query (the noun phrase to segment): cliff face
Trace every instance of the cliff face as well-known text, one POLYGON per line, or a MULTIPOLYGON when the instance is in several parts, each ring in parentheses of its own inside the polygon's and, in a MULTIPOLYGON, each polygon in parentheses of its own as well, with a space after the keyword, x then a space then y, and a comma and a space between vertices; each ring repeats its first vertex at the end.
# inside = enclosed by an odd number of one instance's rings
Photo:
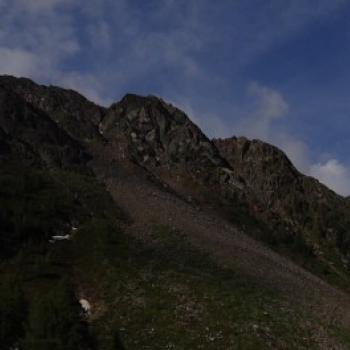
POLYGON ((337 252, 343 256, 343 263, 347 264, 349 244, 348 228, 350 224, 349 215, 349 209, 346 203, 346 199, 338 195, 320 183, 315 179, 301 174, 293 165, 284 153, 276 147, 258 140, 249 140, 243 137, 239 138, 234 137, 227 139, 218 139, 213 141, 222 155, 236 171, 237 175, 243 178, 248 188, 250 188, 266 211, 274 211, 280 219, 292 225, 296 232, 300 232, 313 247, 316 254, 323 254, 322 247, 331 244, 337 252))
POLYGON ((107 111, 100 125, 100 131, 110 143, 124 144, 129 158, 174 190, 185 197, 192 197, 202 202, 208 192, 215 190, 220 192, 230 191, 235 193, 239 196, 243 196, 243 184, 235 178, 234 171, 212 143, 190 119, 180 110, 158 98, 152 96, 144 97, 133 95, 126 95, 121 101, 111 106, 107 111))
POLYGON ((239 175, 258 197, 261 202, 268 208, 277 208, 289 193, 297 195, 303 193, 303 184, 302 176, 296 169, 284 153, 277 148, 273 146, 258 140, 249 140, 243 137, 239 138, 233 137, 229 139, 218 139, 213 141, 219 150, 221 155, 229 162, 232 167, 236 168, 239 175))
POLYGON ((100 139, 100 135, 97 127, 103 116, 105 109, 94 104, 78 93, 72 90, 68 90, 53 86, 48 86, 39 85, 28 79, 24 78, 16 78, 9 76, 0 76, 0 86, 1 86, 14 92, 26 102, 39 110, 46 113, 59 127, 64 130, 72 137, 83 142, 88 142, 95 139, 100 139))
MULTIPOLYGON (((295 307, 295 295, 306 303, 327 300, 321 311, 343 321, 343 312, 335 312, 347 308, 347 297, 326 283, 347 291, 350 285, 348 260, 350 244, 350 199, 339 196, 315 180, 300 173, 281 150, 264 142, 242 138, 209 140, 184 112, 154 96, 145 97, 129 94, 108 108, 99 107, 74 91, 38 85, 28 79, 3 76, 0 81, 0 265, 5 275, 17 270, 24 291, 37 290, 38 296, 52 289, 61 290, 63 281, 70 280, 72 285, 64 283, 62 303, 75 313, 65 312, 71 319, 65 321, 77 342, 85 336, 87 349, 122 349, 117 328, 129 330, 122 338, 129 347, 162 349, 171 344, 190 344, 191 348, 229 349, 232 344, 241 342, 252 348, 311 348, 314 338, 300 344, 306 325, 294 321, 303 317, 295 307), (266 333, 256 330, 256 310, 271 304, 271 308, 258 318, 271 317, 266 333), (94 311, 84 319, 73 301, 77 296, 90 301, 94 311), (273 305, 270 288, 283 294, 292 313, 280 315, 283 304, 273 305), (288 328, 295 324, 295 338, 280 336, 281 328, 273 328, 282 322, 288 328), (193 321, 199 318, 213 329, 219 325, 214 337, 200 322, 192 328, 193 321), (239 314, 248 315, 233 333, 231 327, 239 318, 239 314), (179 343, 168 334, 185 334, 179 343), (94 341, 89 332, 90 325, 99 336, 94 341), (53 236, 64 237, 62 245, 54 241, 53 236), (176 318, 169 309, 176 303, 176 318), (153 328, 163 336, 152 337, 153 328), (79 330, 70 326, 82 322, 79 330)), ((27 301, 38 314, 60 312, 38 306, 31 294, 27 301)), ((41 318, 29 314, 22 324, 34 322, 41 318)), ((7 350, 18 345, 10 333, 7 350)), ((15 337, 34 337, 25 329, 15 337)), ((316 323, 311 326, 324 331, 325 326, 316 323)), ((0 284, 0 295, 7 289, 0 284)), ((31 329, 46 327, 30 324, 31 329)), ((0 301, 0 315, 5 306, 0 301)), ((63 341, 62 349, 69 349, 63 341)))
POLYGON ((25 100, 19 95, 11 89, 6 88, 0 85, 0 132, 2 160, 18 162, 18 161, 30 164, 67 167, 86 162, 89 158, 88 154, 84 151, 84 147, 72 138, 49 117, 44 111, 37 108, 25 100))

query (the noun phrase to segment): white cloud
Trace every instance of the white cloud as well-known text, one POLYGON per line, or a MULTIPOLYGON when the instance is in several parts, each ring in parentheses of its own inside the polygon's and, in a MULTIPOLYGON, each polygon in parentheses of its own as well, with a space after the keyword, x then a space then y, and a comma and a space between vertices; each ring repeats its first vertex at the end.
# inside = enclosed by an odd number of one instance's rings
POLYGON ((329 158, 321 162, 312 160, 310 156, 310 150, 305 142, 295 135, 293 135, 280 125, 276 128, 276 123, 282 124, 283 118, 292 117, 288 113, 291 109, 287 101, 281 93, 268 87, 255 82, 248 87, 247 95, 248 97, 247 106, 239 111, 244 117, 234 125, 225 129, 235 130, 232 134, 244 135, 253 138, 257 138, 275 145, 282 149, 285 152, 297 169, 306 174, 314 177, 336 192, 342 195, 350 195, 350 167, 335 158, 329 158))
POLYGON ((343 164, 336 159, 330 159, 324 163, 320 163, 314 164, 310 167, 310 175, 318 179, 323 183, 332 189, 336 192, 345 196, 350 194, 350 167, 343 164))
POLYGON ((255 82, 248 85, 247 94, 247 100, 245 106, 236 110, 234 114, 241 114, 242 118, 238 121, 232 122, 206 110, 202 111, 197 108, 189 97, 177 96, 172 101, 174 104, 186 112, 193 122, 200 126, 202 130, 211 137, 229 137, 235 135, 242 135, 252 138, 257 138, 277 146, 285 152, 297 169, 306 174, 314 177, 336 192, 342 195, 350 195, 350 167, 329 156, 325 161, 319 162, 315 162, 311 159, 309 147, 305 142, 282 127, 276 127, 275 123, 281 123, 287 117, 292 117, 289 113, 291 108, 283 95, 279 91, 255 82))
POLYGON ((213 138, 223 137, 223 135, 229 136, 227 133, 227 124, 216 115, 211 113, 205 112, 199 112, 194 108, 189 99, 179 96, 178 96, 173 100, 169 102, 186 113, 193 123, 194 123, 202 130, 206 133, 208 137, 215 137, 213 138))
POLYGON ((0 47, 0 73, 6 74, 10 73, 16 76, 29 76, 36 75, 38 71, 39 67, 38 57, 32 53, 22 49, 12 49, 5 47, 0 47))
MULTIPOLYGON (((170 88, 179 90, 184 86, 194 87, 204 81, 208 84, 218 79, 202 62, 208 53, 214 52, 219 44, 225 42, 228 50, 238 54, 232 55, 232 70, 238 70, 241 62, 247 64, 276 43, 278 39, 285 38, 300 30, 314 19, 326 16, 342 7, 344 0, 318 0, 316 5, 288 0, 281 5, 279 0, 272 0, 270 6, 263 6, 254 11, 254 2, 247 4, 243 1, 215 5, 209 0, 198 1, 168 0, 157 2, 146 2, 141 6, 126 0, 0 0, 0 47, 26 51, 38 59, 45 60, 44 69, 37 71, 25 65, 20 72, 43 82, 59 83, 52 80, 64 72, 68 74, 78 74, 82 69, 78 66, 70 68, 66 63, 80 53, 91 59, 89 70, 82 73, 104 81, 103 88, 106 93, 114 88, 112 96, 129 86, 151 79, 158 80, 158 94, 169 89, 168 75, 179 84, 170 88), (227 26, 221 17, 229 12, 232 17, 227 26)), ((9 68, 7 73, 14 72, 9 68)))
POLYGON ((295 167, 300 171, 304 173, 309 174, 310 168, 310 163, 309 150, 305 142, 301 140, 294 136, 290 135, 286 132, 280 132, 276 133, 274 137, 270 137, 269 141, 282 149, 287 155, 292 162, 295 167))
POLYGON ((260 85, 256 82, 249 84, 247 93, 249 98, 248 115, 239 128, 244 130, 245 134, 251 137, 258 137, 266 139, 271 138, 271 127, 274 121, 282 118, 289 112, 289 105, 279 92, 268 87, 260 85))
POLYGON ((73 72, 71 73, 64 73, 56 78, 57 82, 62 87, 69 88, 75 90, 79 92, 92 101, 100 105, 105 106, 109 106, 113 101, 107 97, 104 96, 99 92, 102 91, 101 82, 92 75, 79 73, 77 72, 73 72))
POLYGON ((291 117, 291 108, 281 92, 255 82, 248 87, 245 105, 237 107, 239 98, 224 107, 219 102, 223 91, 231 89, 232 85, 222 74, 214 73, 220 70, 220 64, 230 62, 230 72, 240 72, 242 67, 248 65, 273 46, 286 40, 302 30, 316 19, 328 17, 343 7, 347 0, 319 0, 312 2, 270 0, 269 6, 255 1, 250 2, 240 1, 215 5, 209 0, 198 1, 166 0, 159 2, 150 2, 143 6, 134 6, 130 0, 0 0, 0 73, 27 76, 40 82, 61 85, 79 90, 96 102, 106 105, 119 93, 126 93, 125 89, 141 90, 146 86, 148 93, 159 93, 186 110, 193 119, 211 136, 227 136, 240 134, 265 140, 281 147, 301 171, 317 177, 340 193, 350 192, 348 184, 349 172, 347 166, 332 158, 322 162, 310 160, 307 144, 297 136, 293 135, 281 126, 285 118, 291 117), (238 122, 229 119, 234 106, 244 118, 238 122), (216 49, 224 53, 222 60, 212 62, 216 49), (229 21, 221 19, 229 12, 229 21), (204 85, 206 94, 199 96, 204 85), (210 63, 205 62, 208 54, 210 63), (83 62, 80 66, 79 57, 83 62))
MULTIPOLYGON (((56 9, 57 4, 70 3, 74 2, 61 0, 38 1, 16 0, 9 1, 5 0, 6 7, 4 11, 0 13, 0 47, 29 53, 33 57, 41 61, 48 70, 41 69, 41 77, 45 74, 49 76, 68 58, 80 51, 80 46, 72 20, 72 15, 67 11, 60 11, 56 9)), ((31 69, 29 73, 33 74, 31 69)))
POLYGON ((288 104, 283 97, 279 92, 268 87, 260 85, 256 82, 253 82, 248 88, 249 94, 255 99, 256 109, 256 113, 259 117, 269 121, 280 118, 288 112, 289 108, 288 104))
POLYGON ((1 62, 5 63, 0 68, 1 73, 27 76, 42 83, 61 84, 72 88, 83 87, 83 92, 88 91, 88 96, 101 103, 101 96, 109 93, 107 100, 119 93, 125 93, 126 86, 136 85, 152 76, 159 78, 167 69, 175 77, 187 83, 188 79, 199 77, 202 73, 197 60, 192 57, 193 52, 198 52, 202 45, 202 41, 195 27, 196 5, 167 1, 154 4, 146 16, 130 2, 123 0, 93 0, 86 2, 82 0, 0 0, 0 49, 5 54, 1 62), (76 60, 80 56, 84 65, 70 67, 70 62, 76 60), (84 66, 87 62, 90 67, 86 71, 84 66), (92 84, 86 87, 83 82, 92 84))
MULTIPOLYGON (((82 49, 79 36, 75 27, 73 11, 81 0, 0 0, 0 5, 5 5, 0 13, 0 74, 9 74, 28 77, 42 83, 58 85, 62 84, 68 88, 78 89, 97 102, 107 103, 102 97, 101 88, 102 82, 97 83, 97 78, 89 74, 80 72, 66 67, 65 63, 80 53, 82 49)), ((96 37, 101 43, 103 34, 96 33, 96 37)))

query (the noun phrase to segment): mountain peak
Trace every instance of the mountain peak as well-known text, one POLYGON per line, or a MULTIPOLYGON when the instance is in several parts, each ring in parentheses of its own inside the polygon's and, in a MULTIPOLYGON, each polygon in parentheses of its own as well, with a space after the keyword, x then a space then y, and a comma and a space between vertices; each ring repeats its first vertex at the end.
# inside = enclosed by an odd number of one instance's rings
POLYGON ((141 95, 134 93, 126 93, 120 102, 122 103, 133 104, 141 104, 154 102, 162 100, 160 98, 154 95, 146 95, 148 96, 141 95))
POLYGON ((124 108, 126 112, 137 109, 143 109, 152 107, 154 112, 157 110, 162 113, 164 113, 165 117, 169 118, 173 117, 177 117, 178 121, 180 120, 184 121, 189 119, 187 115, 182 111, 174 106, 170 103, 165 102, 162 98, 154 95, 149 95, 145 96, 132 93, 128 93, 118 102, 115 103, 110 107, 115 108, 124 108))
POLYGON ((9 90, 13 91, 34 107, 43 111, 49 115, 54 122, 58 124, 71 136, 85 142, 89 142, 94 139, 102 137, 98 131, 98 125, 103 116, 105 109, 87 100, 84 96, 73 90, 64 89, 59 87, 40 85, 27 78, 18 78, 11 76, 0 76, 0 85, 9 90))

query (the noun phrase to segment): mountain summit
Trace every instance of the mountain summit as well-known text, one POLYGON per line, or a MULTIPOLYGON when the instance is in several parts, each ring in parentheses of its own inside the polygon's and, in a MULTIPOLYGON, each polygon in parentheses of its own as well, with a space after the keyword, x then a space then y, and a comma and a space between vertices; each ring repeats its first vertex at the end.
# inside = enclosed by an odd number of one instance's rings
POLYGON ((157 97, 129 94, 107 108, 97 106, 75 91, 39 85, 28 79, 0 76, 0 263, 1 269, 0 300, 0 341, 6 349, 32 350, 45 343, 45 348, 62 350, 97 349, 346 349, 350 347, 349 288, 350 203, 314 179, 300 173, 282 151, 267 143, 242 137, 210 140, 181 110, 157 97))

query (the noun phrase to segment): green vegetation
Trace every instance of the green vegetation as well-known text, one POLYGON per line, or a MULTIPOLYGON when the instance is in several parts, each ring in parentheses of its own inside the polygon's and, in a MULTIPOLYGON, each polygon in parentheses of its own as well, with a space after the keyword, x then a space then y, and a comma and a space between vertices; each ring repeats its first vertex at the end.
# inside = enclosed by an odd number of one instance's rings
POLYGON ((48 279, 42 276, 28 282, 23 274, 18 273, 15 281, 3 274, 0 289, 0 330, 0 341, 3 349, 9 350, 15 348, 26 350, 38 350, 42 349, 63 350, 94 349, 94 341, 89 332, 85 318, 74 295, 72 286, 63 278, 48 279))
POLYGON ((47 293, 42 293, 32 300, 24 338, 21 342, 24 350, 32 350, 49 349, 66 350, 93 349, 94 345, 91 337, 88 332, 87 325, 82 314, 81 308, 73 293, 73 289, 63 279, 49 289, 47 293))
POLYGON ((18 340, 23 338, 25 331, 25 321, 28 313, 27 306, 23 291, 15 278, 2 275, 2 278, 0 284, 0 336, 0 342, 5 350, 12 348, 14 344, 18 344, 18 340))
POLYGON ((74 275, 73 257, 74 253, 71 241, 48 243, 53 235, 74 234, 72 226, 88 226, 95 221, 103 231, 103 222, 113 221, 108 215, 118 218, 123 216, 102 186, 97 183, 93 177, 83 173, 56 169, 46 170, 31 168, 18 168, 9 164, 3 166, 0 176, 0 212, 2 216, 0 234, 1 243, 0 268, 0 343, 5 350, 16 347, 21 350, 66 350, 93 349, 97 348, 94 332, 88 324, 77 299, 76 291, 77 281, 74 275))
MULTIPOLYGON (((322 322, 284 299, 278 292, 231 269, 221 267, 206 253, 194 248, 176 228, 158 225, 153 227, 151 238, 148 243, 136 241, 123 233, 124 216, 104 189, 93 177, 83 173, 59 170, 24 169, 20 172, 9 165, 0 175, 0 204, 3 217, 1 233, 2 244, 0 271, 0 319, 1 325, 0 342, 5 350, 10 350, 15 346, 21 350, 59 350, 184 349, 263 349, 279 348, 288 349, 318 349, 318 344, 314 331, 322 322), (92 302, 94 318, 88 323, 77 300, 79 291, 84 291, 92 302), (72 240, 51 244, 47 242, 53 234, 73 233, 72 240), (79 230, 71 232, 73 223, 79 230)), ((347 333, 338 326, 331 334, 345 344, 347 333)))
POLYGON ((175 228, 164 226, 155 226, 153 230, 152 243, 147 245, 128 240, 121 232, 118 239, 110 240, 110 231, 106 230, 104 236, 109 243, 92 246, 95 235, 92 230, 79 232, 74 243, 79 247, 76 265, 83 271, 88 269, 90 273, 84 283, 98 286, 99 297, 95 305, 101 312, 94 324, 100 337, 102 349, 113 349, 115 332, 119 330, 121 339, 126 349, 269 349, 273 348, 294 349, 317 349, 317 342, 313 338, 312 329, 315 321, 301 309, 291 305, 278 293, 272 289, 251 280, 230 269, 220 268, 206 253, 196 250, 175 228), (109 254, 104 247, 111 249, 112 244, 114 254, 109 254), (94 253, 97 259, 86 259, 94 253), (105 256, 104 260, 100 262, 100 256, 105 256))

